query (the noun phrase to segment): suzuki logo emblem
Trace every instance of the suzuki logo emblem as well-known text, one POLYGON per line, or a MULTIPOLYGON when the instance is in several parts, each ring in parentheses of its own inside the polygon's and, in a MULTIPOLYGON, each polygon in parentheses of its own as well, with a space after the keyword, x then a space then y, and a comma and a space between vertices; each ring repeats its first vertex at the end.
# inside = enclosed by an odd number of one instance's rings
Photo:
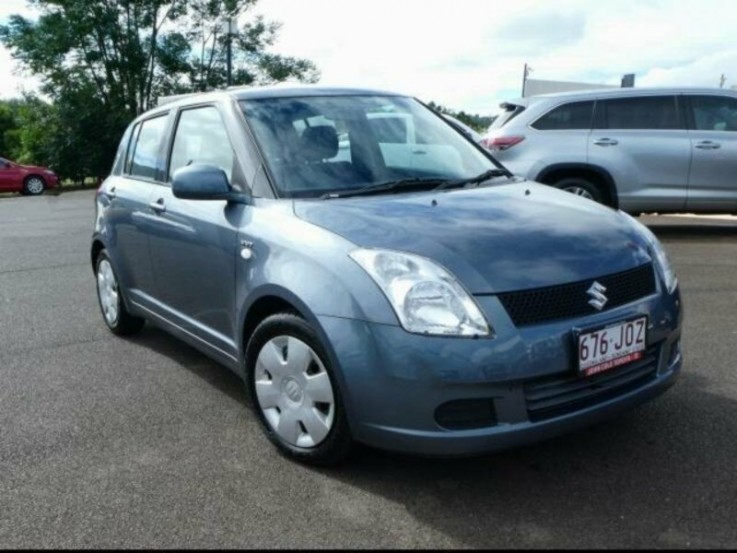
POLYGON ((587 303, 596 309, 601 311, 609 301, 606 295, 604 294, 607 290, 607 288, 598 282, 594 282, 590 289, 586 292, 592 299, 587 303))

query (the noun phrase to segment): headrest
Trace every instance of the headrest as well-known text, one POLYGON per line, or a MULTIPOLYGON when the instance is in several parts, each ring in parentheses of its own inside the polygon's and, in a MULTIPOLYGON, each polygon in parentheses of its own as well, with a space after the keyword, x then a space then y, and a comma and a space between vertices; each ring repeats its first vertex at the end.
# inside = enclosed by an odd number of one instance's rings
POLYGON ((307 162, 316 162, 333 158, 338 154, 339 144, 337 132, 334 127, 326 125, 310 127, 305 129, 300 139, 300 154, 307 162))

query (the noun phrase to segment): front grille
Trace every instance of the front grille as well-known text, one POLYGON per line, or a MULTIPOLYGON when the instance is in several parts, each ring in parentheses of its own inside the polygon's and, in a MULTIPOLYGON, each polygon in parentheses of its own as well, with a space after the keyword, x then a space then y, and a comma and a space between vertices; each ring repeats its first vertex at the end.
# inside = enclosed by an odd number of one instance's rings
POLYGON ((587 292, 596 280, 606 288, 606 295, 608 299, 604 311, 641 299, 655 292, 655 277, 652 263, 620 273, 598 278, 594 278, 574 283, 517 292, 499 294, 498 297, 516 326, 527 326, 555 320, 578 317, 598 313, 598 311, 588 303, 591 299, 587 292))
POLYGON ((531 380, 525 383, 524 389, 529 419, 533 422, 543 421, 577 411, 638 389, 655 378, 657 373, 658 346, 653 346, 647 350, 644 358, 624 366, 587 378, 571 372, 531 380))

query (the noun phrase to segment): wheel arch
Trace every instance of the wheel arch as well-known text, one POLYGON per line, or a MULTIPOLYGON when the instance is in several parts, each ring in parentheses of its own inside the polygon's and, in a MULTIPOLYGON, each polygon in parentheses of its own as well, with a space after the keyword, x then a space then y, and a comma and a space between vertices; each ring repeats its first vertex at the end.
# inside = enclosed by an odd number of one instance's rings
POLYGON ((263 320, 272 315, 284 312, 289 312, 299 316, 309 323, 317 334, 334 370, 337 385, 344 400, 344 405, 351 427, 353 418, 353 410, 349 400, 350 395, 344 375, 336 353, 328 336, 314 311, 294 293, 279 285, 268 284, 261 287, 250 294, 247 302, 240 311, 240 329, 238 335, 240 339, 240 366, 241 376, 246 382, 248 377, 246 352, 248 343, 254 331, 263 320))
POLYGON ((96 266, 98 257, 101 251, 105 249, 105 245, 100 238, 94 238, 92 243, 90 252, 91 258, 91 264, 94 273, 96 270, 96 266))
POLYGON ((607 195, 610 206, 616 209, 619 207, 619 199, 615 182, 609 171, 602 167, 597 165, 585 163, 561 163, 548 166, 540 171, 534 180, 541 183, 551 185, 563 178, 585 178, 602 187, 607 195))

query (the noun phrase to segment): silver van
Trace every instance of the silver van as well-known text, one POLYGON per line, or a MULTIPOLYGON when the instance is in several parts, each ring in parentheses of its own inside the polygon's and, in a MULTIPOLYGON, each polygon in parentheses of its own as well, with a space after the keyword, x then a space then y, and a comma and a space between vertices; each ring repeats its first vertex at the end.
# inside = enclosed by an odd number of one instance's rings
POLYGON ((568 191, 629 212, 654 212, 737 213, 737 91, 703 88, 628 88, 598 90, 537 96, 503 103, 502 112, 484 136, 484 145, 492 150, 497 158, 515 174, 568 191))

